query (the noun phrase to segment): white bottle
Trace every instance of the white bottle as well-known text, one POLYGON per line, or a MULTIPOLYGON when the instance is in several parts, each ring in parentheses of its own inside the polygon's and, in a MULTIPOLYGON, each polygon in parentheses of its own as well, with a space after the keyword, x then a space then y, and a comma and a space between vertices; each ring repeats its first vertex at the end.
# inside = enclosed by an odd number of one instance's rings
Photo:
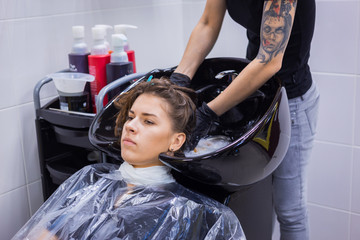
POLYGON ((107 47, 109 52, 110 48, 110 44, 107 40, 107 36, 108 30, 112 30, 113 28, 112 26, 108 25, 100 24, 98 24, 93 27, 99 28, 103 28, 105 32, 104 39, 105 44, 107 47))
POLYGON ((106 46, 105 39, 105 29, 103 28, 97 27, 93 27, 92 29, 93 45, 91 49, 91 55, 101 55, 108 54, 108 47, 106 46))
POLYGON ((112 37, 112 41, 113 51, 111 54, 110 62, 112 63, 121 62, 128 62, 128 58, 127 54, 124 50, 124 46, 127 41, 127 39, 125 35, 123 34, 113 34, 112 37))
POLYGON ((72 33, 74 41, 73 42, 71 53, 76 54, 84 54, 88 53, 88 49, 87 45, 84 40, 84 26, 73 26, 72 29, 72 33))
MULTIPOLYGON (((138 27, 133 25, 121 24, 117 25, 115 25, 114 28, 114 33, 117 34, 124 34, 127 38, 126 31, 128 29, 137 29, 138 27)), ((124 50, 126 51, 130 50, 129 44, 127 40, 126 41, 124 46, 124 50)))

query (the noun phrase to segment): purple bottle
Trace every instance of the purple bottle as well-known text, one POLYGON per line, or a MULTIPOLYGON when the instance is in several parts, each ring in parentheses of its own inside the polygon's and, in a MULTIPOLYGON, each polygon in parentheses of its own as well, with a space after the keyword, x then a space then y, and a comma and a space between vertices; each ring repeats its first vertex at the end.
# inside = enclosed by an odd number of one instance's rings
MULTIPOLYGON (((88 55, 90 55, 87 45, 84 40, 84 26, 72 26, 72 33, 74 41, 72 48, 71 53, 68 54, 69 64, 69 70, 73 72, 89 73, 88 62, 88 55)), ((85 89, 83 95, 74 97, 60 97, 60 106, 61 104, 69 106, 69 110, 73 110, 83 112, 92 112, 92 108, 90 98, 91 100, 90 91, 90 84, 86 83, 85 89)))
POLYGON ((71 53, 68 55, 69 59, 69 70, 71 71, 85 73, 89 73, 88 66, 88 56, 90 53, 88 49, 87 45, 84 40, 84 26, 73 26, 72 29, 73 36, 74 40, 71 53))

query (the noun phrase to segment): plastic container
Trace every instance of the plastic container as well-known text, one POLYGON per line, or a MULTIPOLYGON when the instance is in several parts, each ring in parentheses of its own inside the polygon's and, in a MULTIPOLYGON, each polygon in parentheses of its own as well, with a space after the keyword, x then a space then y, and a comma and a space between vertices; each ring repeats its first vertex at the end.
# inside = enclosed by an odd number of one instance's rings
MULTIPOLYGON (((107 82, 108 84, 122 77, 130 74, 133 73, 133 66, 132 62, 113 62, 106 65, 107 82)), ((116 96, 129 85, 125 85, 114 89, 109 92, 108 95, 109 100, 113 99, 116 96)))
POLYGON ((72 46, 71 53, 68 54, 69 64, 69 70, 75 72, 88 73, 88 56, 90 53, 88 49, 88 47, 84 40, 84 26, 73 26, 72 29, 72 33, 74 41, 72 46))
POLYGON ((89 52, 87 44, 85 43, 84 36, 84 26, 73 26, 72 29, 72 33, 74 41, 72 47, 71 53, 78 54, 84 54, 89 52))
POLYGON ((112 63, 117 62, 115 63, 122 62, 128 62, 128 56, 126 52, 124 51, 124 47, 127 41, 127 37, 123 34, 113 34, 112 36, 112 40, 113 52, 111 53, 111 57, 110 62, 112 63))
POLYGON ((85 89, 86 83, 94 81, 94 76, 85 73, 71 72, 62 72, 58 73, 48 74, 47 77, 52 78, 54 82, 56 88, 59 94, 60 105, 60 109, 66 111, 90 112, 90 103, 89 94, 85 89))
MULTIPOLYGON (((127 29, 137 29, 138 27, 133 25, 123 24, 119 24, 114 26, 114 33, 117 34, 124 34, 127 38, 127 29)), ((126 51, 130 50, 129 42, 127 41, 126 41, 124 46, 124 50, 126 51)))
POLYGON ((110 48, 110 44, 108 40, 107 42, 107 35, 108 31, 113 29, 113 27, 109 25, 99 24, 98 24, 93 27, 98 28, 102 28, 104 32, 104 43, 106 46, 109 54, 110 52, 111 54, 110 48))
POLYGON ((95 79, 92 75, 84 73, 72 72, 58 72, 60 73, 56 73, 48 74, 47 77, 52 78, 59 95, 66 96, 77 96, 83 94, 85 85, 87 82, 91 82, 95 79))
MULTIPOLYGON (((97 96, 101 89, 107 85, 106 69, 106 65, 111 62, 110 61, 110 54, 105 54, 107 55, 90 55, 88 56, 89 64, 89 73, 95 77, 95 81, 94 81, 90 83, 91 95, 91 101, 93 109, 94 114, 95 113, 97 112, 96 107, 96 102, 97 96)), ((104 99, 104 105, 108 102, 107 98, 104 99)))
MULTIPOLYGON (((96 113, 96 99, 99 92, 107 84, 106 71, 106 66, 110 61, 110 54, 108 54, 108 50, 104 42, 105 36, 105 29, 98 27, 93 27, 92 32, 94 41, 94 45, 92 46, 91 53, 88 57, 89 65, 89 73, 95 77, 95 81, 91 82, 90 86, 91 92, 91 101, 94 113, 96 113)), ((107 102, 107 97, 104 101, 105 105, 107 102)))
POLYGON ((122 34, 126 36, 126 40, 124 43, 124 50, 127 54, 128 56, 128 60, 133 63, 133 73, 136 73, 136 64, 135 55, 135 51, 130 49, 130 47, 126 32, 127 29, 137 29, 137 26, 124 24, 114 25, 114 33, 117 34, 122 34))
MULTIPOLYGON (((112 37, 112 45, 114 50, 111 54, 110 61, 110 63, 106 65, 106 69, 107 81, 108 84, 126 75, 133 73, 133 63, 128 61, 128 56, 126 52, 124 50, 124 46, 126 42, 127 38, 124 34, 113 34, 112 37)), ((113 98, 124 89, 118 88, 113 90, 108 93, 108 98, 111 99, 113 98)))
POLYGON ((91 55, 104 55, 108 54, 109 48, 109 47, 105 40, 106 32, 106 31, 104 28, 100 27, 93 27, 92 30, 93 46, 92 44, 91 51, 91 55))

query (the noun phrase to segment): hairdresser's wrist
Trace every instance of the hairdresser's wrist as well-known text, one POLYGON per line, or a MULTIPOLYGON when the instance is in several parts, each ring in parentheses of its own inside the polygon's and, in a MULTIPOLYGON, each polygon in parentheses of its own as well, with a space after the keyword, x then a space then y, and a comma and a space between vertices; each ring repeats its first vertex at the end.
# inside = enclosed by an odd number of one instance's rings
POLYGON ((196 127, 193 132, 190 139, 190 148, 193 149, 195 148, 201 138, 207 136, 213 125, 218 123, 219 122, 219 118, 217 114, 204 102, 203 102, 201 106, 196 110, 196 127))
POLYGON ((191 82, 190 78, 186 75, 181 73, 175 72, 173 72, 170 77, 170 81, 179 86, 186 87, 190 87, 190 82, 191 82))

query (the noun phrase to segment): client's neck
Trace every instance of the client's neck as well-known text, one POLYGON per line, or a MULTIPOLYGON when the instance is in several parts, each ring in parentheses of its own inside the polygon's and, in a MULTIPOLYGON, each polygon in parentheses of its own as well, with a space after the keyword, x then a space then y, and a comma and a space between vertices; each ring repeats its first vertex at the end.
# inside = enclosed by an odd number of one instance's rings
POLYGON ((171 183, 175 181, 170 172, 170 168, 164 165, 162 166, 153 166, 140 168, 136 168, 125 161, 120 167, 119 170, 122 176, 129 186, 132 185, 139 186, 143 185, 144 186, 158 185, 171 183))

